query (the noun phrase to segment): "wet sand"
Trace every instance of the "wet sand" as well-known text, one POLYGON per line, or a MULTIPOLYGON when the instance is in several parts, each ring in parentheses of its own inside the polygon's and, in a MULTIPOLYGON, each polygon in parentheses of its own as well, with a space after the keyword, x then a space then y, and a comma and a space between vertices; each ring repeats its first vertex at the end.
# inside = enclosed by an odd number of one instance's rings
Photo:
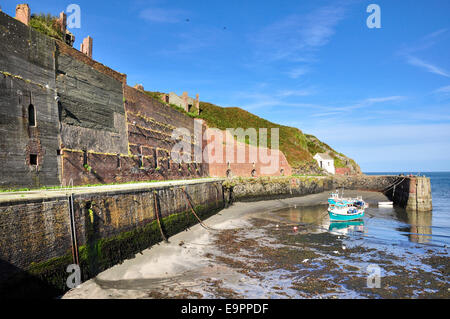
MULTIPOLYGON (((328 192, 296 198, 244 203, 237 203, 204 221, 214 230, 207 230, 198 225, 169 239, 170 243, 161 243, 126 261, 103 272, 93 279, 68 292, 63 298, 410 298, 419 297, 448 298, 449 256, 446 247, 423 246, 411 240, 399 246, 394 242, 384 243, 378 238, 373 239, 364 229, 364 222, 346 225, 330 223, 326 211, 328 192), (381 288, 367 288, 367 268, 368 264, 375 264, 382 268, 381 288)), ((393 212, 369 208, 366 218, 373 229, 378 226, 372 220, 388 220, 393 212)), ((386 197, 379 193, 347 191, 346 196, 361 195, 372 206, 379 201, 387 201, 386 197)))

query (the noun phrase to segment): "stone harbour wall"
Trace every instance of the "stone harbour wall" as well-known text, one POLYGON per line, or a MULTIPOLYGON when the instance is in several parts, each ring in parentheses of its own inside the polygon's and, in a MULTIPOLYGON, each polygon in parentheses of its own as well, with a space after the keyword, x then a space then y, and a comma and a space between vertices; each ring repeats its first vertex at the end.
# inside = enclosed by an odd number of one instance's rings
MULTIPOLYGON (((78 251, 82 277, 84 281, 161 241, 162 237, 156 216, 155 201, 164 234, 169 237, 197 223, 183 192, 184 188, 195 211, 203 220, 224 207, 224 199, 222 189, 222 180, 209 180, 150 187, 136 187, 132 189, 122 190, 75 193, 73 207, 78 251)), ((55 196, 46 196, 36 200, 0 201, 0 298, 21 298, 25 297, 42 298, 55 297, 62 294, 67 290, 66 281, 69 275, 66 271, 67 266, 73 263, 69 198, 58 191, 55 196)))
POLYGON ((224 183, 224 191, 227 201, 231 202, 236 201, 255 201, 259 200, 301 196, 339 189, 358 190, 367 191, 382 192, 398 206, 409 210, 426 212, 432 210, 431 187, 429 178, 423 177, 391 176, 379 176, 355 175, 353 176, 282 177, 239 178, 229 179, 224 183))

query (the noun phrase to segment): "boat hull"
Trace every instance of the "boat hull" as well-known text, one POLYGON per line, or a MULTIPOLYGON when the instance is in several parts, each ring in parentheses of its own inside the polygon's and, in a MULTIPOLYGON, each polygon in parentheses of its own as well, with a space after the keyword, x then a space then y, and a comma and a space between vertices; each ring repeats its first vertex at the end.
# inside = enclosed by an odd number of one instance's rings
POLYGON ((353 214, 344 214, 336 213, 332 211, 328 211, 329 215, 331 221, 348 221, 360 219, 364 217, 364 211, 353 214))

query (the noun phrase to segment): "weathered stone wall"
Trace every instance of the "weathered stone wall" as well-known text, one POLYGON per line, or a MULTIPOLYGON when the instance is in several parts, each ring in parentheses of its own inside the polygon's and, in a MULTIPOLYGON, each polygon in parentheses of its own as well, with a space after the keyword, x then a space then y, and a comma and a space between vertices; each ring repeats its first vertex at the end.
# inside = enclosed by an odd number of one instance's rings
MULTIPOLYGON (((194 119, 181 113, 138 90, 128 86, 125 86, 125 102, 127 118, 128 137, 130 152, 133 156, 141 156, 149 163, 144 165, 144 169, 148 169, 151 172, 155 172, 156 168, 159 168, 155 177, 162 176, 169 179, 204 177, 209 175, 209 165, 206 163, 195 163, 194 153, 196 149, 201 152, 202 146, 202 140, 195 136, 194 123, 194 119), (190 145, 190 156, 191 164, 185 163, 180 164, 175 163, 171 157, 171 153, 175 144, 179 142, 179 140, 172 139, 172 132, 178 128, 187 129, 190 133, 190 140, 186 142, 190 145)), ((198 122, 202 134, 206 127, 198 122)))
MULTIPOLYGON (((193 119, 126 85, 126 76, 109 68, 67 45, 37 32, 4 13, 0 13, 0 115, 0 188, 15 188, 20 187, 37 188, 44 186, 90 184, 203 177, 209 175, 208 164, 175 164, 170 159, 170 153, 176 141, 171 139, 172 130, 179 127, 188 129, 193 135, 194 127, 193 119), (28 125, 28 108, 31 103, 35 107, 37 126, 28 125), (38 159, 32 160, 29 155, 36 155, 38 159)), ((201 141, 191 142, 193 155, 194 148, 201 148, 201 141)))
MULTIPOLYGON (((207 127, 201 123, 202 136, 195 136, 194 119, 179 112, 140 91, 126 85, 126 75, 113 70, 66 44, 41 34, 1 12, 0 17, 1 36, 0 69, 0 161, 0 188, 15 188, 19 187, 38 188, 42 186, 96 184, 151 180, 184 179, 209 176, 226 176, 228 171, 232 175, 252 176, 275 175, 291 175, 291 169, 282 153, 278 155, 280 166, 275 170, 266 174, 260 161, 252 162, 248 155, 255 148, 245 145, 237 148, 246 148, 247 158, 245 163, 217 163, 211 168, 207 162, 195 163, 194 152, 202 153, 206 144, 202 137, 207 127), (173 146, 180 141, 171 139, 172 132, 178 128, 187 129, 191 135, 190 145, 191 163, 176 164, 171 158, 173 146), (28 125, 28 107, 31 103, 36 108, 37 126, 28 125)), ((198 104, 198 97, 194 100, 183 94, 182 103, 198 104)))
MULTIPOLYGON (((79 257, 83 281, 151 246, 162 240, 155 213, 155 199, 157 205, 164 234, 169 237, 198 222, 190 210, 182 189, 184 187, 197 214, 203 219, 222 208, 224 204, 221 179, 202 182, 189 182, 182 184, 143 188, 138 186, 133 189, 117 191, 105 191, 94 193, 75 192, 74 201, 74 216, 78 243, 79 257)), ((53 297, 66 291, 67 266, 73 263, 68 197, 58 192, 54 197, 48 197, 33 201, 22 200, 17 202, 0 202, 0 297, 53 297)))
MULTIPOLYGON (((70 225, 67 198, 62 197, 49 200, 41 199, 33 201, 23 201, 12 203, 0 203, 0 259, 13 265, 19 269, 23 269, 29 267, 31 262, 40 263, 52 258, 58 257, 64 255, 70 248, 70 225)), ((0 269, 0 281, 5 280, 8 274, 0 269)))
POLYGON ((57 42, 58 51, 56 57, 56 84, 58 89, 62 144, 64 149, 85 150, 107 153, 127 154, 128 148, 124 105, 123 88, 125 77, 119 73, 98 64, 88 63, 84 55, 62 43, 57 42))
POLYGON ((56 100, 55 70, 54 61, 55 44, 53 40, 31 29, 24 24, 0 11, 0 188, 15 187, 37 187, 60 184, 59 158, 56 153, 59 148, 59 139, 58 110, 56 100), (31 126, 29 120, 30 104, 34 107, 36 126, 31 126), (37 165, 30 164, 30 155, 37 155, 37 165))
POLYGON ((302 196, 312 194, 328 191, 333 189, 333 179, 329 177, 262 177, 258 178, 238 178, 227 180, 224 184, 224 191, 225 197, 228 202, 239 201, 254 201, 292 197, 302 196))

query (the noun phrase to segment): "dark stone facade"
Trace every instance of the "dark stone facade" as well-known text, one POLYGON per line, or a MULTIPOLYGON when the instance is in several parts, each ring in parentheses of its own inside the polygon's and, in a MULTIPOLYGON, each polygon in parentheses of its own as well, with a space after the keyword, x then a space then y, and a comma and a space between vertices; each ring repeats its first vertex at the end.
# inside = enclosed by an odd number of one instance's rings
MULTIPOLYGON (((170 139, 173 128, 184 127, 194 134, 194 120, 137 90, 126 85, 126 75, 113 70, 94 60, 64 43, 43 35, 0 11, 0 188, 39 188, 43 186, 75 185, 153 180, 184 179, 208 176, 208 164, 174 164, 170 159, 170 152, 176 141, 170 139), (31 123, 34 117, 37 123, 31 123)), ((191 142, 192 150, 202 144, 191 142)))
POLYGON ((60 185, 60 160, 56 152, 60 148, 59 138, 59 123, 57 110, 54 60, 55 42, 49 38, 29 28, 22 23, 0 12, 0 179, 0 188, 15 187, 40 187, 46 185, 60 185), (34 110, 35 124, 29 122, 29 111, 34 110))

